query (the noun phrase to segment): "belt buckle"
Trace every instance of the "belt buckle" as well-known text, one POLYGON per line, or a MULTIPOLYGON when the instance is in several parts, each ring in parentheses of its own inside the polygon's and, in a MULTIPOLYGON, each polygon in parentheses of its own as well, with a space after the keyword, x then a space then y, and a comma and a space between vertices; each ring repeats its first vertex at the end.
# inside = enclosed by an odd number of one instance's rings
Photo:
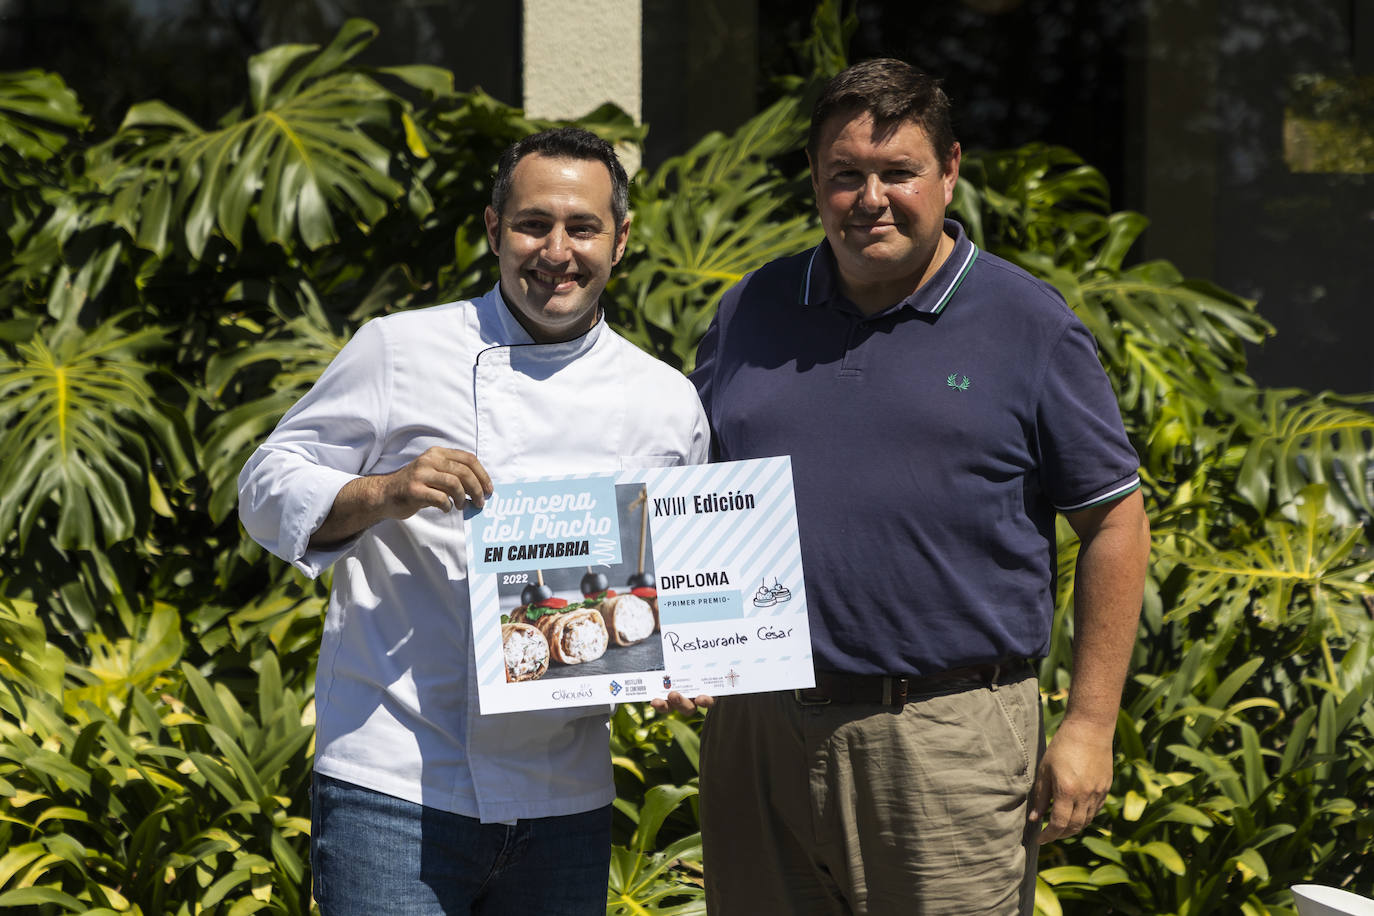
POLYGON ((829 705, 832 701, 830 697, 824 697, 813 699, 803 696, 804 692, 816 688, 794 688, 794 697, 799 705, 805 707, 816 707, 829 705))
POLYGON ((885 677, 883 680, 882 705, 900 708, 905 704, 908 694, 909 683, 907 677, 885 677))

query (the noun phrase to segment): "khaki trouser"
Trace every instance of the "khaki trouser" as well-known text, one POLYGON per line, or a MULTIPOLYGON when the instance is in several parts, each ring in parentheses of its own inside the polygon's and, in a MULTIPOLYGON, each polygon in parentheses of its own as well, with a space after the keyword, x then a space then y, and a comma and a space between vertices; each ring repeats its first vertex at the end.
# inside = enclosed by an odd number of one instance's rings
POLYGON ((802 706, 791 692, 721 697, 706 718, 701 747, 701 809, 708 912, 714 916, 773 914, 901 914, 905 916, 1010 916, 1033 913, 1037 831, 1027 824, 1028 800, 1043 744, 1037 681, 1026 667, 996 685, 910 700, 901 710, 873 705, 802 706))

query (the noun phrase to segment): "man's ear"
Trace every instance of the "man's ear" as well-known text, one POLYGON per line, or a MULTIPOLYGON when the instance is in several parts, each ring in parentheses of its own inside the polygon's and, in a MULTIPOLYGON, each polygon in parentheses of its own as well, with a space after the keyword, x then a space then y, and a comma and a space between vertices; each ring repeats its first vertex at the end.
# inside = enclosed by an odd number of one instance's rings
POLYGON ((493 253, 499 253, 500 223, 500 217, 491 206, 487 206, 484 211, 484 219, 489 246, 493 253))
POLYGON ((617 265, 624 255, 627 244, 631 222, 631 218, 628 215, 617 231, 612 265, 617 265))
POLYGON ((951 203, 958 176, 961 159, 961 145, 956 141, 953 145, 950 157, 945 166, 941 179, 944 191, 945 203, 947 207, 951 203))

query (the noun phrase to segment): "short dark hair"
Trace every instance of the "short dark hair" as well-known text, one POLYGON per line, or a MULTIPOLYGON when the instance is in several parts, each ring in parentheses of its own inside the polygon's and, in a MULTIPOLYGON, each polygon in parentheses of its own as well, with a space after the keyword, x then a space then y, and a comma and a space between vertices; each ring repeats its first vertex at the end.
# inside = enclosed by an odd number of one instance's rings
POLYGON ((951 125, 950 102, 939 80, 900 60, 882 58, 865 61, 852 65, 831 79, 823 88, 813 107, 807 143, 808 152, 815 163, 823 127, 834 116, 868 114, 880 130, 894 128, 905 122, 916 123, 928 137, 943 169, 953 156, 956 141, 951 125))
POLYGON ((611 144, 586 129, 575 127, 559 127, 545 130, 525 137, 510 145, 500 156, 491 199, 491 206, 498 216, 502 215, 504 203, 509 196, 514 169, 520 160, 529 154, 539 154, 547 157, 600 161, 608 168, 612 183, 611 207, 616 230, 624 223, 628 213, 628 177, 611 144))

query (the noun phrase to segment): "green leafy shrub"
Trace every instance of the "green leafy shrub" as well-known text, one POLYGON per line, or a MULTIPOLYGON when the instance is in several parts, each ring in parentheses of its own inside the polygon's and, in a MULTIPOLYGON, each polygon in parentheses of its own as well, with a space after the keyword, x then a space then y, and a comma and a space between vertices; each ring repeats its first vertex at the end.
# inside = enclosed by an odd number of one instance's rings
MULTIPOLYGON (((328 46, 274 48, 250 61, 251 98, 207 128, 154 101, 135 106, 114 135, 93 139, 77 99, 50 73, 0 74, 1 293, 8 309, 0 325, 0 879, 0 907, 36 912, 237 913, 309 910, 306 849, 313 671, 328 581, 307 581, 245 539, 234 518, 234 479, 248 453, 368 317, 482 292, 496 279, 480 218, 497 152, 514 138, 545 126, 430 67, 362 68, 352 62, 376 29, 351 21, 328 46)), ((1034 144, 1017 150, 966 153, 953 208, 977 243, 1052 282, 1095 334, 1142 464, 1155 548, 1141 632, 1118 730, 1119 773, 1103 815, 1081 836, 1044 849, 1038 901, 1042 913, 1292 913, 1287 886, 1310 879, 1372 892, 1374 727, 1369 536, 1374 425, 1368 397, 1262 390, 1246 375, 1244 346, 1273 332, 1251 303, 1159 262, 1131 263, 1129 253, 1148 223, 1143 214, 1112 212, 1102 176, 1066 149, 1034 144)), ((638 345, 685 369, 722 292, 754 266, 819 240, 801 148, 811 91, 842 65, 850 20, 825 1, 798 56, 802 76, 778 80, 776 100, 732 135, 713 134, 636 182, 631 250, 604 299, 608 315, 638 345)), ((611 721, 618 798, 608 912, 702 912, 696 780, 699 721, 622 705, 611 721)), ((1051 651, 1040 669, 1049 729, 1057 724, 1069 675, 1071 577, 1063 574, 1051 651)), ((583 122, 614 141, 637 142, 644 130, 609 108, 583 122)), ((1077 544, 1062 525, 1060 567, 1068 570, 1077 544)))
POLYGON ((69 690, 49 692, 34 689, 59 683, 67 659, 44 642, 27 609, 9 607, 0 612, 0 631, 18 664, 32 676, 12 681, 0 704, 0 792, 5 800, 0 828, 0 906, 10 912, 27 905, 45 912, 134 913, 256 912, 303 913, 310 909, 305 866, 310 821, 301 813, 308 788, 313 703, 309 693, 285 686, 274 654, 264 654, 251 686, 257 705, 245 709, 232 689, 209 681, 181 658, 181 634, 175 613, 165 606, 152 614, 139 638, 95 647, 92 667, 69 673, 69 690))

